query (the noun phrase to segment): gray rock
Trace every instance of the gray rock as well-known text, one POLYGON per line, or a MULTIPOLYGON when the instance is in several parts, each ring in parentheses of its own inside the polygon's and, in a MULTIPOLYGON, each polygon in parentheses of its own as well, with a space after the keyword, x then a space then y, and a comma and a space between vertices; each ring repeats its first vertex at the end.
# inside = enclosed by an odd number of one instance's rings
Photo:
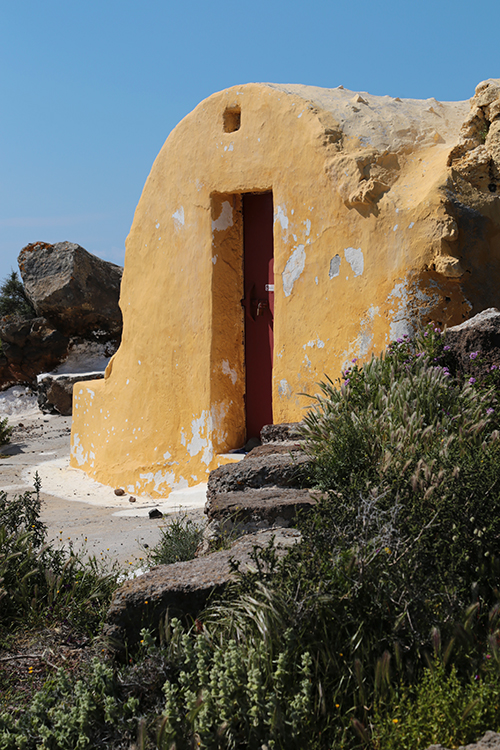
MULTIPOLYGON (((141 576, 126 582, 115 592, 107 615, 103 633, 118 649, 126 643, 130 646, 137 642, 142 628, 157 629, 166 612, 172 617, 177 617, 188 623, 201 613, 211 595, 220 593, 235 576, 233 561, 239 563, 242 573, 256 567, 251 556, 254 548, 267 546, 275 534, 269 532, 256 535, 248 535, 236 541, 231 549, 216 552, 185 562, 157 566, 141 576)), ((293 545, 301 537, 293 530, 281 530, 278 554, 284 554, 286 547, 293 545)))
POLYGON ((54 369, 67 355, 70 339, 57 330, 45 317, 34 318, 30 320, 14 319, 9 317, 0 321, 0 338, 2 342, 2 356, 0 360, 0 388, 4 388, 17 383, 28 383, 34 386, 38 373, 54 369))
MULTIPOLYGON (((465 746, 460 746, 457 750, 500 750, 500 734, 491 731, 487 731, 484 736, 475 743, 472 743, 465 746)), ((446 750, 448 749, 438 743, 437 745, 431 745, 427 750, 446 750)))
POLYGON ((26 293, 38 314, 50 319, 58 329, 68 335, 88 335, 96 330, 107 331, 112 338, 121 335, 122 318, 118 303, 123 269, 119 266, 105 261, 91 254, 75 243, 65 242, 53 244, 38 242, 26 246, 19 254, 18 262, 26 293))
POLYGON ((83 381, 102 379, 105 373, 99 372, 93 373, 69 375, 59 375, 45 374, 38 377, 38 404, 43 413, 58 413, 64 416, 71 416, 72 412, 72 400, 74 383, 83 381))
POLYGON ((252 524, 254 528, 263 528, 275 525, 286 527, 294 520, 298 511, 307 512, 318 502, 308 489, 273 487, 264 487, 256 489, 247 489, 243 491, 231 491, 219 494, 207 501, 205 511, 209 521, 224 522, 224 528, 230 529, 234 526, 240 526, 247 530, 248 525, 252 524))
POLYGON ((224 465, 211 472, 208 479, 206 512, 218 495, 229 492, 236 492, 251 488, 260 488, 265 486, 280 487, 299 487, 301 480, 301 470, 304 469, 309 460, 305 454, 300 451, 280 453, 274 451, 268 454, 259 455, 258 451, 266 446, 255 449, 242 460, 237 463, 224 465))
POLYGON ((459 372, 466 376, 483 377, 492 365, 500 368, 500 312, 495 308, 490 308, 485 310, 459 325, 446 329, 446 344, 451 348, 448 355, 451 359, 453 370, 459 372), (477 357, 471 359, 470 355, 477 352, 477 357))
POLYGON ((262 444, 268 443, 283 442, 297 441, 300 437, 299 431, 302 423, 280 423, 282 424, 265 425, 261 431, 260 436, 262 444))

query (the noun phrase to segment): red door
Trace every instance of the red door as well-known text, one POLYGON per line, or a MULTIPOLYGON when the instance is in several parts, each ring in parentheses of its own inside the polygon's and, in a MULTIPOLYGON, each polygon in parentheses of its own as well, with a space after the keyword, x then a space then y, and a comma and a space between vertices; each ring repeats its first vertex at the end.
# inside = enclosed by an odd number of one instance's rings
POLYGON ((272 192, 253 194, 242 195, 243 211, 245 340, 246 392, 246 422, 247 440, 253 437, 259 437, 260 431, 264 425, 273 423, 272 400, 273 332, 274 296, 273 249, 273 201, 272 192))

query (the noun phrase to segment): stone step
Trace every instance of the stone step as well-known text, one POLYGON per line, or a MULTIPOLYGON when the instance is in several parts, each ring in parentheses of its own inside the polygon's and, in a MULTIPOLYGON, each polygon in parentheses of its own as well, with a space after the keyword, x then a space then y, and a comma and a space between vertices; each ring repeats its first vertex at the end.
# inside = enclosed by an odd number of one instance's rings
POLYGON ((299 431, 302 423, 282 423, 280 424, 265 425, 261 431, 260 436, 262 444, 282 442, 291 442, 300 440, 300 433, 299 431))
POLYGON ((251 488, 241 491, 231 491, 222 493, 207 501, 204 509, 210 523, 215 521, 224 523, 224 528, 230 531, 233 527, 240 528, 242 532, 252 531, 276 525, 287 527, 295 518, 298 510, 305 512, 311 509, 317 503, 317 497, 307 489, 275 487, 263 487, 261 488, 251 488))
POLYGON ((208 479, 207 496, 207 504, 211 503, 219 495, 229 492, 236 492, 251 488, 274 487, 299 487, 301 483, 301 473, 305 468, 310 459, 299 449, 269 450, 268 446, 264 445, 253 449, 240 463, 224 465, 211 472, 208 479))
POLYGON ((278 556, 283 555, 287 548, 299 541, 300 533, 293 529, 281 529, 278 533, 270 531, 247 535, 237 540, 230 549, 216 552, 185 562, 157 566, 141 576, 125 582, 115 593, 108 611, 103 633, 110 641, 110 645, 117 649, 123 649, 126 643, 129 647, 139 641, 141 628, 147 627, 155 631, 167 612, 170 617, 177 617, 188 624, 200 614, 212 594, 220 594, 228 583, 236 578, 232 561, 239 563, 242 573, 256 568, 252 553, 255 547, 267 547, 273 537, 278 556))

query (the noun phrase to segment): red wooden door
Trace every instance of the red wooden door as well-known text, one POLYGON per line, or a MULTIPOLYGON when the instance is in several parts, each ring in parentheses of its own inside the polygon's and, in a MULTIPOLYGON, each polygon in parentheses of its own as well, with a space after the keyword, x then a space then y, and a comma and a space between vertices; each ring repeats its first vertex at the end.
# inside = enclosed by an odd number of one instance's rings
POLYGON ((242 195, 243 209, 245 339, 246 391, 246 423, 247 439, 259 436, 261 428, 266 424, 273 424, 272 401, 273 330, 274 295, 273 248, 273 201, 272 192, 253 194, 242 195))

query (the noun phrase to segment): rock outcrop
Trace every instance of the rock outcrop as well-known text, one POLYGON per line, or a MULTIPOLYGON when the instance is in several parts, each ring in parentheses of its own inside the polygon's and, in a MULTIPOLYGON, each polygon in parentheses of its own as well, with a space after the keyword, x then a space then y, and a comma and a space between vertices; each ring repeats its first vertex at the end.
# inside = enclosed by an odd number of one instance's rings
POLYGON ((52 378, 47 375, 39 386, 39 400, 43 411, 56 412, 69 416, 72 410, 72 388, 75 381, 102 378, 108 360, 117 350, 121 337, 121 313, 118 302, 122 269, 89 253, 77 244, 66 242, 51 244, 40 242, 23 247, 18 259, 25 290, 36 311, 37 317, 29 319, 9 315, 0 320, 0 390, 20 383, 36 387, 38 375, 57 372, 52 378), (82 368, 81 363, 91 353, 91 359, 96 359, 95 350, 99 350, 99 366, 82 368), (77 363, 79 352, 84 354, 77 363))
POLYGON ((50 319, 58 329, 67 335, 90 336, 97 330, 108 332, 110 338, 119 336, 121 332, 122 318, 118 303, 123 269, 115 264, 102 260, 75 243, 65 242, 53 244, 38 242, 26 246, 19 254, 18 262, 26 293, 38 314, 50 319))
POLYGON ((39 317, 30 320, 14 319, 7 317, 0 321, 0 338, 2 345, 2 353, 0 357, 0 388, 4 388, 20 383, 32 385, 36 384, 36 377, 41 372, 53 370, 67 356, 70 339, 45 318, 39 317))
POLYGON ((450 328, 446 332, 446 344, 449 349, 449 356, 452 360, 454 370, 465 376, 483 377, 493 368, 500 369, 500 311, 494 308, 484 310, 465 322, 450 328))

